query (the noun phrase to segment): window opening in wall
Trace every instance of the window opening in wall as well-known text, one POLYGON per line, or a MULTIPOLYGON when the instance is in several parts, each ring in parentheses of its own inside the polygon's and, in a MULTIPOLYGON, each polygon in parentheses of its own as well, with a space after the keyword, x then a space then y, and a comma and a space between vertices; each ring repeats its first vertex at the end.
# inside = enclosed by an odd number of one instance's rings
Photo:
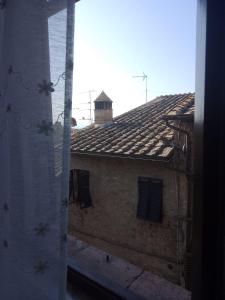
POLYGON ((89 171, 87 170, 72 169, 70 172, 70 188, 69 186, 70 203, 75 203, 79 205, 81 209, 90 207, 92 206, 92 202, 90 193, 89 184, 89 171))
POLYGON ((138 198, 137 217, 140 218, 151 221, 156 222, 161 222, 162 220, 162 208, 163 184, 162 180, 154 179, 143 177, 139 177, 138 180, 138 198))
POLYGON ((192 229, 190 209, 193 189, 192 146, 193 129, 195 102, 194 85, 196 0, 167 2, 151 0, 147 1, 126 1, 81 0, 77 6, 76 14, 75 77, 75 90, 73 100, 73 116, 76 120, 77 125, 73 130, 71 141, 71 167, 69 221, 69 254, 79 265, 90 271, 97 270, 99 275, 133 293, 150 300, 153 292, 143 286, 149 286, 152 281, 156 282, 157 290, 161 297, 177 297, 177 299, 190 299, 191 293, 190 279, 191 269, 190 233, 192 229), (148 80, 142 80, 147 74, 148 80), (183 147, 186 140, 188 147, 183 147))

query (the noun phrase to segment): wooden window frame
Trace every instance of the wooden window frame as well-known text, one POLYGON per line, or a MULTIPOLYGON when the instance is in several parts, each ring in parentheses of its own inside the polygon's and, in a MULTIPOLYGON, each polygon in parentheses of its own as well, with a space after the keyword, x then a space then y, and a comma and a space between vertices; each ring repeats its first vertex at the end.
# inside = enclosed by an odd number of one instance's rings
POLYGON ((225 247, 224 243, 225 235, 225 204, 224 197, 225 193, 224 176, 225 154, 225 57, 225 0, 213 1, 215 0, 198 0, 197 15, 197 38, 196 61, 196 85, 195 108, 194 151, 194 190, 193 213, 193 245, 192 300, 198 300, 225 299, 225 247))

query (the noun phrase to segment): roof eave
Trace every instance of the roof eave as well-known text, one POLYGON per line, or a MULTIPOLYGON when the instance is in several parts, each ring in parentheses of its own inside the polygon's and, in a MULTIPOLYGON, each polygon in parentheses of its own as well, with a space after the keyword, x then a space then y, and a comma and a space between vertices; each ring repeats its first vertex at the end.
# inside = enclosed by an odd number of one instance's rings
POLYGON ((121 159, 138 160, 151 161, 158 162, 162 162, 166 163, 170 162, 172 157, 173 157, 173 151, 169 156, 165 157, 150 156, 142 155, 133 155, 117 154, 113 153, 109 154, 107 153, 103 153, 89 152, 75 151, 71 150, 71 155, 87 156, 98 157, 112 158, 117 159, 121 159))
POLYGON ((190 114, 186 115, 166 115, 161 118, 164 120, 170 120, 186 122, 194 122, 194 114, 190 114))

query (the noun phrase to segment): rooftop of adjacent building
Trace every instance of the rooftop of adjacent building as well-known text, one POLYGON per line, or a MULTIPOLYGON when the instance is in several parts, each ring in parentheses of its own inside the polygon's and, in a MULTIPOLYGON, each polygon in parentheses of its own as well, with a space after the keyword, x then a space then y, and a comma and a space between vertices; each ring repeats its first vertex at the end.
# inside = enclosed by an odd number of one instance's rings
MULTIPOLYGON (((178 120, 182 119, 185 121, 193 121, 194 111, 194 93, 181 94, 160 96, 149 102, 114 118, 111 123, 100 127, 92 125, 78 131, 72 137, 71 148, 71 152, 77 154, 112 156, 117 157, 139 158, 153 160, 169 160, 173 154, 174 148, 169 142, 173 140, 174 135, 174 131, 166 126, 165 119, 178 120)), ((99 97, 102 99, 108 96, 103 92, 99 97)))

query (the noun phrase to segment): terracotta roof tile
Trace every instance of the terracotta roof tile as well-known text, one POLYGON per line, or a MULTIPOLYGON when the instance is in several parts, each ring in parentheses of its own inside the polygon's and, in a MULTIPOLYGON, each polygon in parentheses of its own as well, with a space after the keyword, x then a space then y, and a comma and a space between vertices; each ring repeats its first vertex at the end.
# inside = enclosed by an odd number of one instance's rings
POLYGON ((174 119, 178 117, 193 117, 194 111, 194 94, 190 93, 186 94, 182 94, 161 96, 145 104, 114 118, 112 123, 102 127, 98 127, 90 126, 80 130, 76 134, 72 136, 71 149, 71 153, 105 155, 110 155, 127 157, 165 160, 170 158, 173 153, 173 148, 167 141, 172 141, 174 133, 172 129, 166 127, 164 118, 170 119, 174 119))

